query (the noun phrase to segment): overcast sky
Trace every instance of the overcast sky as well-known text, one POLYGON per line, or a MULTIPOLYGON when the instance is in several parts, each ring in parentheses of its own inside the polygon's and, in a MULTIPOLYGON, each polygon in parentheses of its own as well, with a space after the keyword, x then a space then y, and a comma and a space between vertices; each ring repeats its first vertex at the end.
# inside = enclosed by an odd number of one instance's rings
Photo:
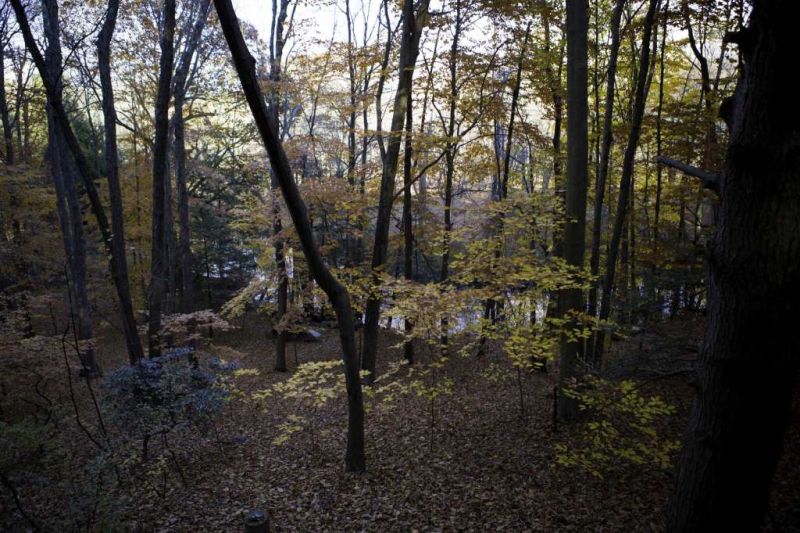
MULTIPOLYGON (((304 40, 311 40, 318 39, 329 40, 337 18, 342 19, 338 22, 344 23, 344 16, 338 13, 334 2, 321 2, 312 0, 308 2, 304 2, 298 5, 295 18, 311 22, 312 28, 308 28, 314 35, 304 35, 304 40)), ((272 15, 272 0, 233 0, 234 7, 239 18, 253 25, 258 31, 262 39, 266 41, 269 39, 269 31, 272 15)), ((360 2, 356 0, 352 3, 359 6, 360 2)), ((337 28, 337 38, 346 37, 338 34, 337 28)))

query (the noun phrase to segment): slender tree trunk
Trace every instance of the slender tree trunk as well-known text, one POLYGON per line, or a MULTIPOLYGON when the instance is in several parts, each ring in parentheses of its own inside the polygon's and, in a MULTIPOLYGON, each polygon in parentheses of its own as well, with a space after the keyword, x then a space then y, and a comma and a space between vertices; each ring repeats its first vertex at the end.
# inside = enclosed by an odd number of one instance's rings
MULTIPOLYGON (((453 38, 448 65, 450 75, 449 82, 450 91, 448 104, 449 108, 448 117, 447 135, 449 142, 445 156, 444 216, 443 249, 441 260, 440 280, 443 284, 448 280, 449 270, 452 223, 452 216, 453 182, 455 171, 455 159, 458 142, 456 135, 456 113, 458 93, 458 64, 459 40, 462 28, 461 0, 456 0, 455 8, 456 12, 453 38)), ((444 317, 441 324, 442 333, 440 340, 443 352, 447 351, 449 341, 448 337, 449 321, 444 317)))
POLYGON ((767 508, 770 485, 777 464, 798 373, 800 345, 795 330, 800 318, 800 240, 800 172, 796 155, 800 150, 800 107, 792 85, 785 82, 785 67, 794 61, 800 5, 790 0, 768 1, 755 1, 749 28, 734 35, 744 59, 744 70, 734 97, 730 138, 721 182, 718 227, 709 247, 709 317, 696 375, 697 393, 685 439, 678 477, 668 513, 667 531, 693 532, 716 530, 759 531, 767 508))
MULTIPOLYGON (((174 209, 172 175, 168 149, 165 157, 164 186, 164 245, 165 291, 163 303, 163 312, 172 315, 175 311, 175 304, 177 289, 177 275, 176 262, 178 258, 176 251, 177 245, 174 227, 174 209)), ((172 335, 163 339, 168 346, 172 344, 172 335)), ((168 144, 170 135, 168 134, 168 144)))
POLYGON ((294 182, 291 167, 282 146, 259 86, 254 60, 246 45, 230 0, 213 0, 243 89, 282 192, 311 272, 315 280, 330 300, 338 319, 348 401, 348 427, 345 463, 347 472, 362 472, 366 470, 364 447, 364 415, 362 391, 355 340, 353 314, 348 291, 330 272, 317 248, 306 207, 294 182))
MULTIPOLYGON (((612 292, 613 293, 616 264, 630 200, 631 182, 634 169, 634 160, 640 134, 645 104, 646 102, 652 26, 659 0, 650 0, 648 10, 645 17, 634 101, 633 113, 629 135, 624 156, 617 207, 608 255, 603 285, 603 293, 600 308, 600 320, 606 320, 610 317, 612 292)), ((594 359, 596 364, 600 364, 604 348, 605 338, 605 333, 602 329, 597 332, 594 359)))
MULTIPOLYGON (((403 9, 403 25, 400 51, 398 87, 395 96, 390 138, 386 148, 386 155, 383 164, 378 211, 372 257, 372 267, 375 274, 374 281, 378 286, 378 271, 385 266, 388 249, 388 238, 401 140, 401 133, 404 128, 406 108, 410 101, 410 93, 413 77, 413 72, 419 50, 419 42, 428 17, 428 0, 421 0, 415 14, 413 2, 405 3, 403 9)), ((366 308, 361 363, 362 369, 370 372, 366 379, 369 383, 375 378, 377 345, 381 302, 380 295, 372 295, 368 300, 366 308)))
MULTIPOLYGON (((602 232, 602 214, 610 154, 613 138, 612 134, 613 106, 615 91, 616 73, 620 43, 620 25, 622 13, 626 0, 616 0, 610 21, 611 43, 609 55, 601 147, 596 179, 593 218, 590 265, 591 274, 596 277, 599 273, 600 251, 602 232)), ((598 293, 596 282, 593 282, 589 292, 588 313, 591 317, 596 317, 598 293)), ((594 335, 589 344, 587 358, 595 363, 594 335)))
MULTIPOLYGON (((659 85, 658 102, 656 114, 656 150, 657 161, 663 156, 662 117, 664 98, 665 64, 667 25, 669 10, 669 0, 667 1, 662 12, 662 27, 659 69, 659 85)), ((656 287, 656 300, 660 314, 661 311, 660 294, 658 288, 658 281, 660 272, 658 255, 660 242, 660 220, 663 179, 663 163, 657 162, 656 173, 656 195, 655 199, 652 241, 654 259, 652 265, 653 282, 656 287)))
MULTIPOLYGON (((547 59, 545 70, 546 77, 552 100, 554 116, 553 136, 551 141, 553 152, 553 160, 552 167, 555 205, 560 206, 565 203, 565 191, 562 168, 562 155, 561 144, 563 113, 563 98, 561 84, 561 74, 563 66, 563 48, 560 49, 558 75, 554 72, 551 62, 552 44, 549 7, 545 5, 543 13, 544 37, 544 46, 547 59)), ((552 234, 552 254, 557 257, 563 257, 563 236, 557 231, 552 234)), ((552 317, 558 315, 559 311, 558 300, 559 296, 558 292, 552 292, 549 297, 547 315, 552 317)), ((557 207, 553 212, 558 212, 557 207)))
MULTIPOLYGON (((357 117, 357 94, 356 69, 354 53, 355 42, 353 36, 353 24, 349 0, 345 0, 345 10, 347 29, 347 64, 349 84, 349 110, 347 124, 348 131, 347 178, 348 184, 354 191, 356 184, 356 155, 357 142, 355 129, 357 117)), ((349 234, 346 238, 346 263, 350 265, 354 264, 359 254, 359 243, 349 234)))
MULTIPOLYGON (((403 181, 403 204, 402 217, 404 241, 404 278, 408 281, 413 280, 413 228, 411 191, 412 181, 412 148, 413 112, 411 91, 410 89, 406 113, 404 158, 403 181)), ((414 347, 412 341, 405 341, 404 346, 404 357, 410 363, 414 363, 414 347)), ((410 335, 413 329, 413 322, 407 318, 403 321, 406 335, 410 335)))
POLYGON ((0 119, 2 119, 3 134, 5 151, 5 161, 6 165, 12 165, 15 163, 13 141, 13 134, 7 100, 5 85, 5 48, 7 35, 8 21, 8 12, 3 12, 4 19, 2 22, 2 28, 0 28, 0 119))
MULTIPOLYGON (((567 0, 566 8, 567 46, 567 169, 563 255, 567 263, 578 268, 583 268, 585 247, 585 225, 588 175, 588 0, 567 0)), ((559 385, 560 390, 570 386, 571 380, 579 375, 579 363, 582 357, 582 343, 578 341, 569 341, 563 333, 560 345, 560 362, 559 385)), ((561 291, 559 298, 560 316, 583 311, 582 291, 578 288, 561 291)), ((558 415, 563 420, 571 420, 577 416, 577 403, 561 393, 558 403, 558 415)))
POLYGON ((512 96, 506 143, 504 154, 502 174, 502 199, 508 198, 508 183, 510 176, 510 164, 512 156, 514 131, 517 108, 518 108, 524 62, 527 55, 527 51, 530 34, 531 22, 529 21, 526 27, 526 30, 517 64, 517 70, 514 85, 512 91, 512 96))
MULTIPOLYGON (((70 315, 76 338, 80 341, 91 339, 93 335, 90 315, 91 311, 86 284, 86 247, 76 174, 71 162, 61 126, 53 118, 54 110, 48 105, 49 145, 50 163, 55 186, 67 266, 67 285, 70 315)), ((44 0, 42 4, 43 25, 47 43, 45 55, 47 72, 50 79, 56 80, 56 89, 60 95, 63 88, 61 77, 62 62, 58 5, 55 0, 44 0)), ((84 371, 88 376, 97 376, 99 372, 93 349, 75 346, 79 353, 84 371)))
MULTIPOLYGON (((563 168, 561 144, 563 115, 563 97, 561 83, 561 73, 563 66, 563 47, 560 51, 559 56, 558 74, 555 73, 551 63, 551 56, 553 47, 551 33, 551 23, 549 11, 550 7, 544 6, 543 24, 544 28, 544 46, 547 60, 545 71, 547 81, 551 95, 554 115, 553 135, 551 141, 553 152, 553 162, 552 166, 554 190, 557 202, 564 203, 565 199, 565 189, 563 179, 563 168)), ((558 257, 562 257, 563 253, 561 236, 557 234, 553 236, 553 254, 558 257)), ((550 300, 554 302, 558 299, 554 297, 550 300)), ((558 311, 554 308, 554 314, 558 311)))
POLYGON ((197 15, 191 28, 189 36, 177 64, 173 84, 173 106, 174 150, 176 185, 178 194, 178 216, 179 234, 177 255, 180 272, 181 312, 190 314, 194 309, 194 263, 191 247, 191 238, 189 196, 187 182, 184 109, 189 73, 193 58, 200 42, 210 8, 210 0, 199 0, 197 15))
POLYGON ((110 0, 103 26, 97 40, 98 67, 102 91, 105 141, 104 150, 110 202, 112 225, 112 260, 116 266, 112 271, 120 302, 124 335, 130 362, 135 363, 143 357, 143 351, 134 316, 130 288, 125 244, 123 203, 119 177, 119 164, 116 133, 117 116, 114 101, 110 64, 110 47, 119 8, 119 0, 110 0))
POLYGON ((150 358, 161 355, 161 321, 163 297, 166 286, 166 277, 167 271, 165 237, 165 182, 168 177, 166 173, 169 123, 168 112, 172 80, 174 56, 175 0, 164 0, 163 17, 160 40, 161 55, 159 80, 155 106, 155 137, 153 149, 152 226, 151 266, 151 279, 149 295, 149 311, 148 334, 150 358))
MULTIPOLYGON (((122 282, 125 278, 119 275, 119 266, 112 245, 112 234, 95 183, 100 178, 89 164, 72 129, 63 104, 59 78, 52 76, 32 34, 25 10, 20 0, 10 0, 27 49, 43 81, 53 121, 61 130, 62 136, 77 168, 94 214, 109 258, 110 268, 120 302, 125 301, 125 292, 122 282)), ((22 153, 26 161, 28 156, 26 132, 24 137, 22 153)), ((27 99, 23 106, 23 115, 27 115, 27 99)), ((26 129, 28 119, 25 116, 26 129)), ((129 353, 131 359, 136 356, 129 353)))
MULTIPOLYGON (((271 55, 270 76, 273 86, 270 96, 270 110, 273 115, 273 121, 278 127, 279 138, 285 133, 280 131, 281 97, 278 87, 281 77, 281 68, 285 43, 284 26, 288 11, 289 0, 273 0, 273 10, 274 24, 272 30, 270 51, 271 55)), ((286 265, 283 240, 281 235, 282 225, 277 191, 280 185, 277 177, 273 171, 271 178, 273 217, 274 255, 278 276, 277 299, 277 311, 276 318, 278 322, 282 321, 287 311, 288 299, 288 276, 286 265)), ((275 349, 275 370, 280 372, 287 371, 286 354, 286 348, 288 333, 284 328, 278 328, 275 349)))

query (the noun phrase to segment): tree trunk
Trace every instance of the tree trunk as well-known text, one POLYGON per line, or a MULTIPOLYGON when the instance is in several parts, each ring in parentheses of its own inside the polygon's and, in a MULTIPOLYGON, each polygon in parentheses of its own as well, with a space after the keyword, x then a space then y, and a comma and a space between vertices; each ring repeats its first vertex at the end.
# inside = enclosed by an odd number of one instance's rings
POLYGON ((336 313, 339 327, 348 401, 348 427, 345 463, 347 472, 362 472, 366 470, 364 447, 364 415, 362 391, 355 340, 353 314, 348 291, 330 272, 317 248, 306 207, 294 182, 291 167, 282 146, 259 86, 254 60, 245 43, 230 0, 214 0, 215 7, 233 58, 242 87, 271 162, 274 174, 277 178, 311 272, 315 280, 328 297, 336 313))
MULTIPOLYGON (((284 132, 280 131, 280 108, 281 96, 278 90, 280 80, 284 46, 284 26, 288 10, 289 0, 273 0, 273 15, 275 22, 272 28, 271 39, 271 54, 270 77, 273 87, 270 96, 270 109, 274 123, 278 126, 278 135, 280 139, 284 132)), ((274 257, 278 276, 276 321, 280 322, 286 313, 288 300, 288 276, 286 265, 283 240, 280 234, 282 230, 278 198, 276 193, 280 186, 277 177, 273 172, 271 178, 273 217, 274 257)), ((286 347, 288 332, 283 328, 278 328, 275 347, 275 370, 281 372, 287 371, 286 358, 286 347)))
MULTIPOLYGON (((408 104, 406 108, 405 141, 404 154, 403 185, 403 203, 402 218, 404 241, 404 278, 408 281, 413 280, 413 227, 411 194, 412 178, 412 142, 413 120, 411 91, 409 90, 408 104)), ((404 343, 404 357, 410 363, 414 363, 414 349, 413 342, 409 340, 404 343)), ((413 329, 412 321, 407 318, 403 321, 406 335, 410 335, 413 329)))
MULTIPOLYGON (((651 34, 656 10, 659 0, 650 0, 648 10, 645 16, 642 41, 631 125, 624 156, 616 213, 608 254, 599 316, 600 320, 607 320, 610 315, 612 294, 613 290, 617 258, 630 202, 631 182, 634 169, 634 161, 638 143, 647 95, 650 61, 651 34)), ((605 333, 602 328, 596 335, 594 362, 598 366, 602 360, 605 340, 605 333)))
MULTIPOLYGON (((100 178, 89 164, 72 129, 63 104, 58 78, 52 76, 32 34, 25 10, 20 0, 10 0, 27 48, 41 77, 47 96, 48 104, 52 111, 51 116, 60 129, 63 138, 81 177, 84 188, 94 214, 109 258, 110 268, 120 302, 125 301, 124 279, 119 273, 119 264, 114 253, 112 243, 112 234, 95 183, 100 178)), ((23 159, 28 160, 27 132, 24 137, 22 153, 23 159)), ((23 106, 23 115, 27 115, 27 99, 23 106)), ((24 120, 27 129, 27 116, 24 120)), ((136 357, 129 353, 130 358, 136 357)))
MULTIPOLYGON (((449 108, 447 129, 446 134, 449 141, 445 155, 445 177, 443 215, 444 220, 440 278, 441 283, 446 282, 449 276, 450 248, 451 243, 452 219, 453 180, 455 172, 455 158, 459 140, 453 139, 456 135, 456 113, 458 93, 458 62, 459 40, 462 28, 461 0, 456 0, 455 7, 455 19, 453 39, 448 60, 449 76, 449 108)), ((446 352, 449 342, 448 335, 449 323, 445 317, 441 323, 441 334, 440 341, 443 353, 446 352)))
POLYGON ((112 259, 117 268, 112 268, 112 276, 118 289, 124 333, 130 362, 135 363, 143 357, 143 351, 134 316, 129 281, 124 232, 124 217, 122 197, 119 176, 119 164, 116 133, 116 125, 117 117, 115 108, 110 65, 110 47, 119 8, 119 0, 110 0, 103 26, 97 40, 98 66, 102 92, 105 141, 104 150, 110 202, 112 225, 112 259))
POLYGON ((658 254, 660 242, 660 218, 663 181, 663 164, 657 161, 663 154, 662 117, 664 98, 666 39, 668 27, 667 23, 669 11, 669 0, 667 1, 662 13, 662 29, 659 68, 659 85, 658 102, 656 114, 656 150, 657 154, 656 181, 656 196, 655 200, 652 239, 653 252, 652 273, 655 290, 655 297, 659 313, 661 313, 661 298, 658 286, 658 281, 660 274, 660 267, 658 254))
POLYGON ((0 30, 0 119, 2 119, 2 123, 6 165, 13 165, 15 161, 14 157, 13 136, 5 86, 5 49, 7 37, 8 23, 9 15, 7 10, 3 10, 2 28, 0 30))
MULTIPOLYGON (((583 268, 585 247, 585 226, 588 177, 588 0, 567 0, 566 8, 567 46, 567 168, 565 214, 566 219, 563 237, 563 256, 567 263, 578 268, 583 268)), ((581 356, 581 342, 568 340, 563 333, 560 344, 559 389, 563 391, 579 373, 578 367, 581 356)), ((582 291, 578 288, 561 291, 559 302, 560 316, 566 316, 569 312, 583 312, 582 291)), ((577 402, 561 394, 558 403, 558 415, 563 420, 573 420, 577 414, 577 402)))
MULTIPOLYGON (((563 205, 565 201, 565 190, 562 176, 563 172, 561 142, 563 114, 563 99, 561 83, 561 76, 563 65, 563 46, 560 50, 558 76, 553 70, 550 60, 550 55, 552 51, 550 9, 546 4, 543 8, 544 46, 547 59, 545 72, 552 99, 554 118, 554 128, 551 142, 553 159, 552 167, 555 202, 558 206, 563 205)), ((556 230, 552 237, 552 254, 557 257, 563 257, 563 236, 556 230)), ((559 312, 558 300, 559 296, 558 292, 553 291, 550 295, 548 303, 547 316, 556 316, 559 312)), ((558 212, 557 207, 553 212, 558 212)))
MULTIPOLYGON (((54 110, 48 105, 49 146, 50 164, 56 191, 58 208, 67 265, 68 310, 76 339, 82 341, 91 339, 93 335, 90 315, 91 311, 86 284, 86 246, 80 202, 75 171, 71 163, 62 128, 53 118, 54 110)), ((56 89, 60 95, 63 88, 61 78, 62 60, 60 40, 60 22, 57 2, 53 0, 44 0, 42 7, 43 23, 47 44, 45 55, 48 75, 51 79, 56 80, 56 89)), ((85 349, 76 346, 85 374, 92 376, 98 375, 99 371, 92 348, 85 349)))
POLYGON ((794 61, 799 4, 790 0, 754 2, 749 28, 734 35, 745 61, 743 74, 734 97, 730 139, 721 183, 717 230, 709 246, 709 317, 697 372, 697 395, 685 439, 678 477, 668 514, 667 531, 758 531, 767 508, 770 484, 777 463, 798 372, 800 345, 795 329, 800 317, 800 240, 800 170, 796 155, 800 150, 800 107, 792 85, 785 82, 785 67, 794 61))
POLYGON ((151 269, 151 279, 149 295, 149 318, 148 327, 149 357, 158 357, 161 353, 161 321, 163 294, 165 290, 167 269, 165 253, 165 182, 168 176, 166 171, 169 127, 168 112, 172 80, 174 54, 175 0, 164 0, 163 17, 160 40, 161 55, 159 80, 155 106, 155 136, 153 148, 152 224, 151 269))
MULTIPOLYGON (((413 2, 404 2, 402 36, 400 51, 398 87, 395 96, 391 129, 391 136, 387 145, 382 171, 379 202, 371 264, 374 274, 374 284, 379 285, 378 271, 385 266, 388 249, 388 238, 401 139, 406 113, 406 106, 410 104, 410 93, 413 77, 413 72, 419 50, 420 38, 428 17, 428 0, 421 0, 415 14, 413 2)), ((377 342, 380 314, 381 299, 379 294, 370 296, 366 306, 361 363, 361 367, 370 374, 365 378, 369 383, 375 378, 377 342)))
MULTIPOLYGON (((617 63, 620 44, 620 25, 622 13, 626 0, 616 0, 612 14, 610 28, 612 38, 607 73, 607 81, 601 146, 595 188, 590 265, 592 275, 597 276, 599 272, 601 237, 602 229, 602 213, 612 140, 612 125, 617 63)), ((596 282, 593 282, 589 291, 588 314, 592 317, 596 317, 598 293, 596 282)), ((588 357, 593 363, 595 354, 593 336, 588 348, 588 357)))
POLYGON ((178 61, 173 82, 173 106, 174 150, 176 185, 178 194, 178 216, 179 234, 177 255, 180 272, 181 312, 190 314, 194 309, 194 263, 191 248, 191 239, 189 193, 187 184, 186 165, 185 130, 184 105, 189 82, 188 77, 193 58, 199 44, 210 8, 210 0, 199 0, 197 15, 191 28, 189 36, 178 61))

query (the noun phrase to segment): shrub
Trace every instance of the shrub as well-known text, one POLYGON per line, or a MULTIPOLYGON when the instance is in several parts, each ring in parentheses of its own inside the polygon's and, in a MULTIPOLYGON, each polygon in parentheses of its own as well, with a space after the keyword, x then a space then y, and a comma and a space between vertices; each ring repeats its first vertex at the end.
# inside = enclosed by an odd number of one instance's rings
POLYGON ((135 365, 121 367, 107 376, 104 382, 109 418, 112 423, 130 437, 144 439, 145 453, 148 437, 158 434, 165 434, 172 431, 204 427, 220 412, 230 396, 225 377, 238 368, 237 364, 211 358, 205 368, 201 366, 191 348, 175 348, 158 358, 144 359, 135 365))
POLYGON ((624 464, 669 469, 673 453, 679 448, 678 442, 665 436, 659 429, 659 423, 675 412, 675 408, 657 396, 645 397, 635 382, 629 380, 616 382, 588 375, 580 386, 565 390, 564 394, 578 401, 579 409, 586 415, 576 434, 577 439, 568 445, 563 443, 556 444, 556 462, 563 466, 583 468, 595 477, 602 478, 624 464))

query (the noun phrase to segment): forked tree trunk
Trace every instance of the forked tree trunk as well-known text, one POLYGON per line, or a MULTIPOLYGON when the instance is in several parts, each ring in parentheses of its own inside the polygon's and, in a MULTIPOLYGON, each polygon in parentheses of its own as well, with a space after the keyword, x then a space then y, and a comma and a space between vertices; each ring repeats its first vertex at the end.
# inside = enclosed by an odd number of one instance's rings
MULTIPOLYGON (((387 145, 382 171, 379 202, 371 264, 375 273, 374 282, 378 285, 377 272, 385 266, 388 250, 388 239, 401 139, 413 76, 413 72, 419 50, 420 39, 428 17, 428 0, 421 0, 415 13, 412 1, 404 3, 402 35, 400 49, 398 86, 395 95, 391 128, 391 136, 387 145)), ((377 294, 370 297, 366 306, 361 363, 361 368, 370 373, 366 379, 369 383, 375 378, 377 345, 380 314, 381 296, 377 294)))
POLYGON ((758 531, 767 508, 770 485, 778 460, 800 364, 800 339, 795 331, 800 319, 800 172, 800 105, 794 86, 785 79, 785 68, 796 61, 797 21, 800 17, 800 4, 792 0, 756 0, 748 28, 734 36, 744 59, 744 70, 733 101, 730 139, 721 183, 717 230, 709 245, 709 315, 696 378, 697 394, 685 439, 678 477, 668 513, 667 530, 684 532, 717 531, 758 531))

